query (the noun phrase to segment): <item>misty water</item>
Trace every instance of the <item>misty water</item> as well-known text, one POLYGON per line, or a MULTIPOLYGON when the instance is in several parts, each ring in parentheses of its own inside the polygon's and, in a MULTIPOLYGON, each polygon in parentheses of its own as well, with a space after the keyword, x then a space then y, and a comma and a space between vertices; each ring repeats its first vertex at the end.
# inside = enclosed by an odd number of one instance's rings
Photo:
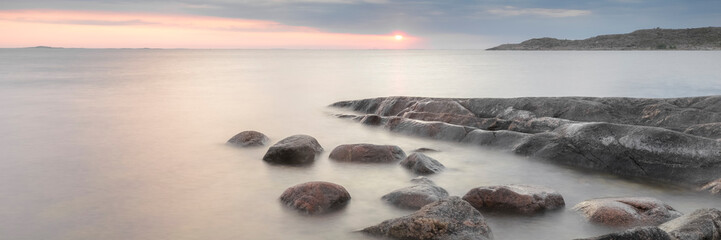
POLYGON ((428 154, 446 165, 447 171, 429 177, 453 195, 462 196, 473 187, 514 183, 537 184, 557 189, 565 198, 567 208, 530 217, 484 213, 496 239, 567 239, 593 236, 616 230, 585 223, 570 207, 588 198, 616 196, 646 196, 659 198, 684 213, 705 207, 721 208, 721 199, 673 185, 626 179, 591 171, 584 171, 480 147, 400 135, 331 116, 340 110, 326 107, 335 101, 395 95, 441 97, 585 96, 674 97, 721 94, 721 55, 717 52, 491 52, 476 50, 428 51, 219 50, 93 50, 71 49, 4 49, 0 53, 0 235, 4 239, 374 239, 353 231, 413 212, 398 209, 379 200, 382 195, 409 185, 414 175, 395 164, 348 164, 329 161, 328 154, 335 146, 348 143, 394 144, 408 152, 423 146, 441 151, 428 154), (224 144, 231 137, 242 130, 258 130, 268 135, 273 143, 296 133, 315 136, 326 151, 309 167, 289 167, 265 164, 261 159, 267 147, 245 149, 224 144), (320 180, 343 184, 353 198, 343 210, 325 215, 307 216, 285 207, 277 199, 285 189, 296 184, 320 180))

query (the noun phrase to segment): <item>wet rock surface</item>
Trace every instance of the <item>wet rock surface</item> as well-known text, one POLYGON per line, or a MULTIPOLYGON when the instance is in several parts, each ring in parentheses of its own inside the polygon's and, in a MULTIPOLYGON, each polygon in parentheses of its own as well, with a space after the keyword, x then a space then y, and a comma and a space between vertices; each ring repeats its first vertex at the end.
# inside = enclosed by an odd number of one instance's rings
POLYGON ((701 187, 700 191, 707 191, 712 194, 717 195, 721 195, 721 178, 717 179, 708 183, 701 187))
POLYGON ((317 154, 321 153, 323 149, 316 139, 307 135, 293 135, 282 140, 270 147, 263 158, 264 161, 275 164, 302 165, 312 163, 315 159, 317 154))
POLYGON ((682 214, 658 199, 645 197, 627 197, 623 198, 600 198, 587 200, 580 203, 572 208, 591 222, 616 227, 651 226, 655 226, 681 216, 682 214))
POLYGON ((588 238, 578 239, 576 240, 671 240, 672 238, 664 231, 654 226, 649 227, 639 227, 630 229, 620 232, 612 233, 600 236, 588 238))
POLYGON ((558 209, 565 206, 565 202, 562 196, 556 191, 552 189, 540 186, 524 185, 520 185, 510 184, 512 185, 492 186, 479 187, 470 190, 463 198, 465 201, 469 202, 472 206, 481 211, 500 211, 513 212, 525 214, 529 214, 542 211, 558 209))
POLYGON ((411 97, 389 97, 337 102, 331 106, 351 109, 360 113, 361 118, 367 114, 377 116, 373 123, 395 132, 447 141, 454 141, 493 147, 562 164, 608 172, 618 175, 640 177, 685 184, 696 184, 700 186, 721 177, 721 142, 714 138, 721 120, 721 96, 657 99, 635 98, 551 97, 454 99, 411 97))
POLYGON ((227 142, 231 144, 244 147, 261 146, 265 145, 270 140, 265 134, 255 131, 244 131, 237 134, 228 140, 227 142))
POLYGON ((398 218, 387 220, 377 225, 366 228, 360 231, 367 234, 386 237, 392 239, 437 239, 441 240, 460 239, 469 239, 487 240, 494 239, 490 228, 489 228, 483 215, 469 204, 458 197, 450 197, 445 199, 429 204, 414 213, 410 215, 398 218))
POLYGON ((712 240, 721 239, 721 210, 715 209, 700 209, 688 214, 684 215, 680 217, 662 224, 658 227, 667 232, 671 237, 671 239, 678 240, 712 240))
POLYGON ((446 167, 436 160, 422 153, 415 152, 412 153, 402 161, 401 160, 400 165, 412 171, 417 174, 421 175, 425 175, 437 173, 442 171, 446 167))
POLYGON ((336 147, 330 154, 329 158, 338 161, 345 162, 368 163, 384 163, 397 162, 403 160, 406 156, 405 152, 400 147, 392 145, 357 144, 344 144, 336 147))
POLYGON ((281 202, 287 206, 309 214, 318 214, 340 209, 345 206, 346 206, 351 197, 344 187, 337 184, 326 182, 317 181, 315 182, 309 182, 296 185, 285 190, 280 197, 281 202))
POLYGON ((425 179, 426 181, 419 180, 413 182, 418 182, 418 184, 413 186, 408 187, 395 190, 381 197, 381 199, 391 204, 401 208, 410 209, 418 209, 430 203, 435 202, 448 197, 449 195, 447 191, 441 187, 435 185, 432 181, 425 179))

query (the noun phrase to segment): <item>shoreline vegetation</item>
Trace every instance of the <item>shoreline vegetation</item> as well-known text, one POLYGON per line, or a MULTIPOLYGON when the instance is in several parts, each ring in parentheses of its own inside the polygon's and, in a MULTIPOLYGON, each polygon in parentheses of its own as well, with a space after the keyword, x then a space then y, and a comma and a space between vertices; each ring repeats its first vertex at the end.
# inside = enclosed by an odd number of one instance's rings
POLYGON ((705 27, 703 28, 673 29, 661 29, 661 28, 637 30, 633 32, 625 34, 617 34, 601 35, 581 40, 558 39, 549 37, 530 39, 517 44, 503 44, 486 50, 529 50, 533 51, 554 50, 721 50, 721 27, 705 27))

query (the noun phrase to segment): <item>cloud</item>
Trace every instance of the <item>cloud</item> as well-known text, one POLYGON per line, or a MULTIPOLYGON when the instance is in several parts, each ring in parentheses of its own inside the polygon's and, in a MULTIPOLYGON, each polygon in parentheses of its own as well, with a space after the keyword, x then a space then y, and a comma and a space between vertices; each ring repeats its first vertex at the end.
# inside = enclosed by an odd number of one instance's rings
POLYGON ((488 13, 499 16, 536 16, 554 18, 576 17, 581 16, 590 15, 592 12, 588 10, 564 9, 537 8, 519 8, 508 6, 507 7, 491 9, 487 10, 488 13))

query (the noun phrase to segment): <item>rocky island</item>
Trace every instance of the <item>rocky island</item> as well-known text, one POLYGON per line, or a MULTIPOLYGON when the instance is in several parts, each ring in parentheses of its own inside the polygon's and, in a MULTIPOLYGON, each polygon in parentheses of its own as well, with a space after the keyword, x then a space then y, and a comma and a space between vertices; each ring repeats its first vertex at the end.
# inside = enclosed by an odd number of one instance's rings
POLYGON ((571 40, 551 38, 547 37, 543 38, 536 38, 525 41, 518 44, 504 44, 486 50, 721 50, 721 27, 706 27, 704 28, 674 29, 663 29, 659 28, 638 30, 627 34, 617 34, 603 35, 581 40, 571 40))

